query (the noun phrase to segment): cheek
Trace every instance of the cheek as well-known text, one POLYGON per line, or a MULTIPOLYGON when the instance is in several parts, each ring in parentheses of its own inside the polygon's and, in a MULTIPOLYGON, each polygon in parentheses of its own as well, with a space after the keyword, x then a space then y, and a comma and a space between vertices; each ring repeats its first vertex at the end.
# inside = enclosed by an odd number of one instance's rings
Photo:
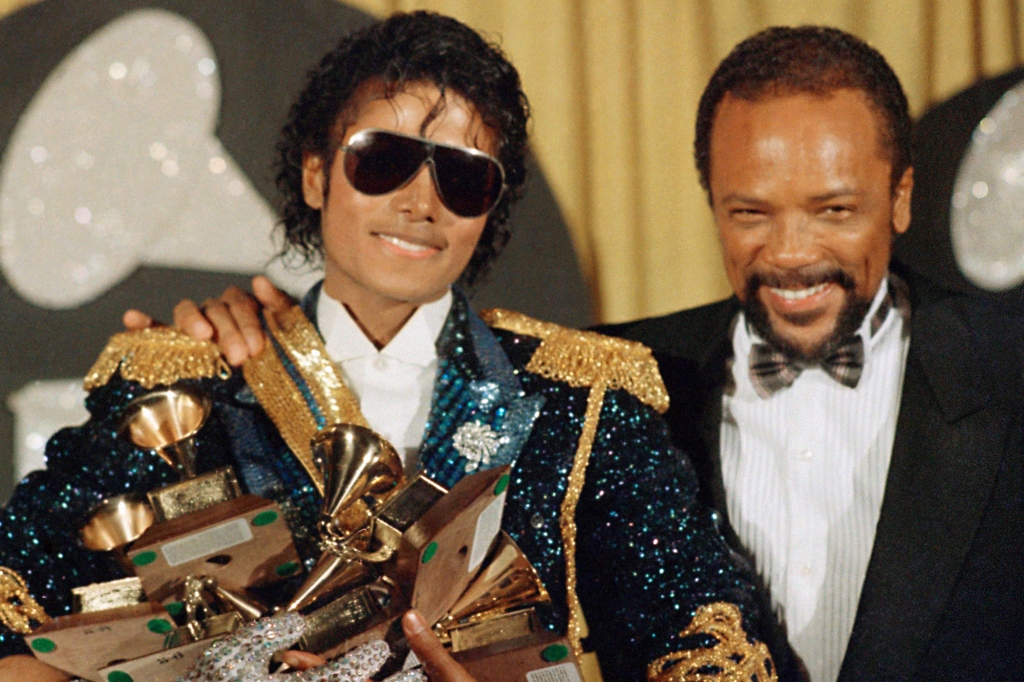
POLYGON ((452 230, 450 238, 450 246, 454 261, 459 264, 460 271, 466 267, 475 251, 486 224, 486 218, 470 220, 452 230))

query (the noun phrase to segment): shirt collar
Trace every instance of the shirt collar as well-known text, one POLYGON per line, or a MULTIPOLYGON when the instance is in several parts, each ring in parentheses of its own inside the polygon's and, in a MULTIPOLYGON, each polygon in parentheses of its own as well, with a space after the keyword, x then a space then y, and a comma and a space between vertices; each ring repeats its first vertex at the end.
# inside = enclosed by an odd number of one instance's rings
POLYGON ((349 313, 343 304, 321 290, 317 307, 317 320, 329 355, 334 362, 341 362, 361 358, 384 356, 409 364, 426 367, 437 359, 436 343, 452 305, 452 294, 450 289, 438 300, 420 306, 403 326, 396 336, 382 349, 378 351, 349 313))

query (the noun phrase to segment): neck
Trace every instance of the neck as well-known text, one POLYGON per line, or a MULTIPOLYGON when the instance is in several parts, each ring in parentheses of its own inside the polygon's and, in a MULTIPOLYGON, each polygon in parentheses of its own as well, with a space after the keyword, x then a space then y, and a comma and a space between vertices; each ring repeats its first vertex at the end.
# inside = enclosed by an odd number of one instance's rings
POLYGON ((342 303, 365 335, 378 350, 384 348, 401 330, 420 305, 430 301, 414 302, 397 300, 370 292, 361 287, 348 287, 332 282, 332 278, 326 277, 322 288, 329 296, 342 303))

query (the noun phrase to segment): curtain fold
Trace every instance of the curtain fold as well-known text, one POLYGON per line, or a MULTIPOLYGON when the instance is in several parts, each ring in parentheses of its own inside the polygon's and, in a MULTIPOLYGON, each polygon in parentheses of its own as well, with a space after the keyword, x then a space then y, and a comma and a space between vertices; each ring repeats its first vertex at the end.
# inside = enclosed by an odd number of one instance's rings
MULTIPOLYGON (((855 33, 883 52, 902 80, 915 115, 981 77, 1003 72, 1021 61, 1022 0, 530 0, 349 0, 348 4, 381 16, 397 10, 430 9, 457 17, 500 43, 520 70, 534 113, 531 143, 567 221, 603 321, 619 321, 703 304, 728 294, 716 232, 692 162, 692 138, 697 100, 716 63, 740 40, 767 25, 829 24, 855 33)), ((28 3, 24 0, 0 0, 0 16, 28 3)))

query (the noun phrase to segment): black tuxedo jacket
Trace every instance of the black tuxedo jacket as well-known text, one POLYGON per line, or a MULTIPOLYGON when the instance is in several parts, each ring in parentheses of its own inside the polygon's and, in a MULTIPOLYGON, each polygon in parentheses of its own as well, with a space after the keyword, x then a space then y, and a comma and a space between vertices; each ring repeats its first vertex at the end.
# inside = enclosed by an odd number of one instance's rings
MULTIPOLYGON (((839 680, 1024 680, 1024 432, 1022 379, 1024 332, 1020 311, 969 298, 924 294, 920 285, 914 296, 910 343, 894 445, 874 546, 839 680)), ((672 400, 667 418, 677 443, 691 455, 700 479, 703 502, 719 511, 725 521, 721 530, 737 551, 744 551, 728 523, 719 454, 722 394, 731 347, 730 324, 740 307, 736 298, 666 316, 602 328, 603 332, 638 340, 654 349, 672 400)), ((794 671, 779 625, 766 621, 760 631, 775 633, 776 641, 769 641, 782 673, 794 671)))

